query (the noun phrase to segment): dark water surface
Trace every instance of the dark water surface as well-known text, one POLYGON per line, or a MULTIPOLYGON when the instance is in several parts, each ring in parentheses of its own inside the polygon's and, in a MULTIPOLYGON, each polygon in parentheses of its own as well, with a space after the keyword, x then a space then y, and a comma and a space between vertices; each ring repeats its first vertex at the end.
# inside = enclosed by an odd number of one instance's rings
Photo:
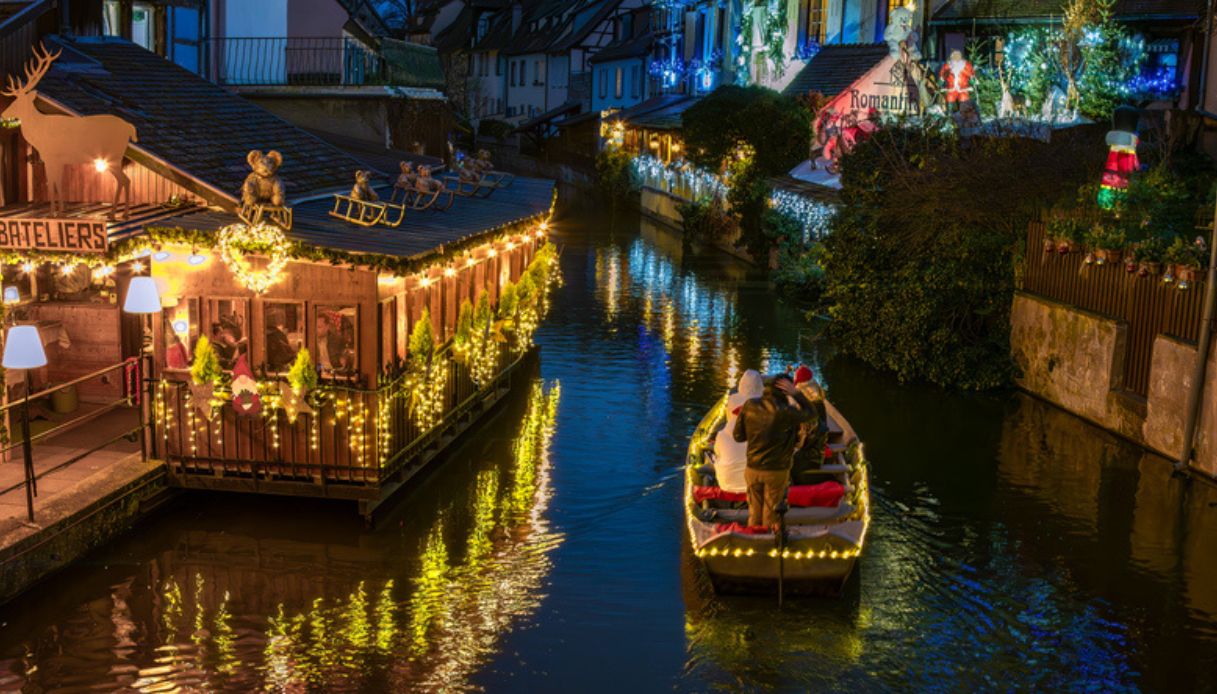
POLYGON ((543 351, 535 388, 517 394, 495 422, 410 493, 370 532, 349 506, 237 496, 187 495, 114 544, 0 610, 0 690, 282 691, 648 691, 1101 690, 1202 691, 1217 688, 1217 489, 1170 478, 1168 464, 1037 401, 1016 395, 963 396, 903 385, 834 355, 817 331, 739 265, 719 255, 691 255, 664 233, 599 212, 566 214, 557 231, 566 283, 537 339, 543 351), (873 466, 875 520, 858 571, 843 599, 796 599, 779 612, 771 598, 717 598, 690 559, 679 499, 685 439, 734 374, 745 368, 777 369, 800 359, 812 364, 864 440, 873 466))

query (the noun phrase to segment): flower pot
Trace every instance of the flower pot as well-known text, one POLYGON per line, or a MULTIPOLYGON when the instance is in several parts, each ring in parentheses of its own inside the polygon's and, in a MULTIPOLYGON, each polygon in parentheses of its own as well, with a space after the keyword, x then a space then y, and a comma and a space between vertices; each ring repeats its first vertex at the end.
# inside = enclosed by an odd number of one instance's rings
POLYGON ((1121 260, 1124 252, 1120 249, 1108 249, 1104 251, 1106 252, 1108 262, 1115 264, 1118 264, 1121 260))
POLYGON ((1174 272, 1175 276, 1179 281, 1191 283, 1197 280, 1199 273, 1199 268, 1192 265, 1176 264, 1174 272))
POLYGON ((1130 256, 1125 262, 1125 271, 1129 274, 1133 274, 1138 271, 1139 265, 1135 259, 1130 256))

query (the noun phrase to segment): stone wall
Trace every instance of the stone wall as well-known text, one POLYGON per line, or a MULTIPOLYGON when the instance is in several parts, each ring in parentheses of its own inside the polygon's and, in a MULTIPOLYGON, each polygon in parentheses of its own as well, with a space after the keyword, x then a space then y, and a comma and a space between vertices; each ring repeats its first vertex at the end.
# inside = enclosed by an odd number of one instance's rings
MULTIPOLYGON (((1122 380, 1128 327, 1120 321, 1029 294, 1016 293, 1011 313, 1011 352, 1019 372, 1016 382, 1021 388, 1094 423, 1175 460, 1181 453, 1186 406, 1197 348, 1165 335, 1157 336, 1153 350, 1149 392, 1145 398, 1124 391, 1122 380)), ((1217 349, 1210 354, 1198 440, 1197 469, 1217 477, 1217 349)))
MULTIPOLYGON (((1144 434, 1145 443, 1175 459, 1182 453, 1188 394, 1192 386, 1194 369, 1197 357, 1197 347, 1167 336, 1158 336, 1154 344, 1144 434)), ((1217 476, 1217 350, 1210 348, 1197 437, 1196 466, 1210 475, 1217 476)))

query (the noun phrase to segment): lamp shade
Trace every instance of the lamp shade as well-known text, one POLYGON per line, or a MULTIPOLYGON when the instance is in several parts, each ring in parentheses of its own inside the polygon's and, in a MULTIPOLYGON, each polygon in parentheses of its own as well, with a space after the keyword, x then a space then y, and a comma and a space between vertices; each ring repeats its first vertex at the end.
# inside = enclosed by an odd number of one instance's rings
POLYGON ((161 308, 160 295, 153 278, 144 276, 136 276, 131 279, 123 307, 124 312, 136 314, 150 314, 159 312, 161 308))
POLYGON ((38 330, 35 326, 27 325, 11 327, 7 334, 3 352, 2 364, 5 369, 29 369, 41 367, 47 365, 47 359, 38 330))
POLYGON ((6 304, 12 304, 20 302, 20 294, 17 286, 5 286, 3 289, 3 302, 6 304))

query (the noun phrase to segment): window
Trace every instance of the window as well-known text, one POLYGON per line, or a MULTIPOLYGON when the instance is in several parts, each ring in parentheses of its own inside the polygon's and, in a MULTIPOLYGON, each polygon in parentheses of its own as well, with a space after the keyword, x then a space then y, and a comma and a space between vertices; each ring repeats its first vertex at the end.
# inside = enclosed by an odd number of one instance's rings
POLYGON ((316 306, 314 321, 315 364, 321 369, 323 374, 336 375, 353 375, 357 372, 358 343, 357 338, 358 312, 356 306, 316 306))
POLYGON ((297 352, 305 345, 305 312, 303 303, 268 302, 263 305, 264 316, 265 364, 268 372, 281 373, 289 371, 296 357, 297 352))
POLYGON ((195 298, 188 298, 179 301, 177 305, 162 312, 164 322, 163 329, 166 359, 166 367, 170 369, 186 369, 190 367, 200 332, 199 300, 195 298))
POLYGON ((826 0, 800 0, 798 22, 798 46, 801 51, 811 45, 823 44, 826 37, 826 10, 825 6, 826 0))
POLYGON ((131 16, 131 41, 150 51, 156 51, 156 24, 154 20, 152 6, 147 3, 137 2, 132 5, 131 16))
POLYGON ((601 68, 598 70, 599 76, 599 97, 603 99, 607 98, 607 68, 601 68))
POLYGON ((381 302, 378 329, 380 341, 380 361, 382 368, 392 365, 398 357, 397 347, 398 343, 397 325, 397 303, 396 298, 391 298, 381 302))
POLYGON ((527 85, 526 70, 527 62, 522 59, 519 63, 519 83, 521 87, 527 85))
POLYGON ((502 76, 502 61, 498 58, 497 53, 492 53, 492 58, 494 61, 495 69, 494 73, 496 77, 502 76))
POLYGON ((615 98, 619 99, 623 97, 624 92, 623 77, 623 68, 617 67, 615 71, 615 88, 614 92, 615 98))
POLYGON ((206 318, 209 323, 207 333, 210 341, 218 356, 221 367, 230 372, 239 359, 244 357, 248 363, 249 342, 248 329, 249 323, 248 318, 249 314, 247 299, 208 299, 206 318))
POLYGON ((545 76, 544 69, 544 63, 541 60, 535 61, 534 72, 534 85, 539 86, 544 85, 545 76))
POLYGON ((517 83, 517 74, 516 63, 512 62, 510 69, 510 86, 514 87, 517 83))
POLYGON ((640 67, 636 65, 631 67, 631 74, 630 78, 631 88, 631 98, 636 99, 640 98, 640 67))

